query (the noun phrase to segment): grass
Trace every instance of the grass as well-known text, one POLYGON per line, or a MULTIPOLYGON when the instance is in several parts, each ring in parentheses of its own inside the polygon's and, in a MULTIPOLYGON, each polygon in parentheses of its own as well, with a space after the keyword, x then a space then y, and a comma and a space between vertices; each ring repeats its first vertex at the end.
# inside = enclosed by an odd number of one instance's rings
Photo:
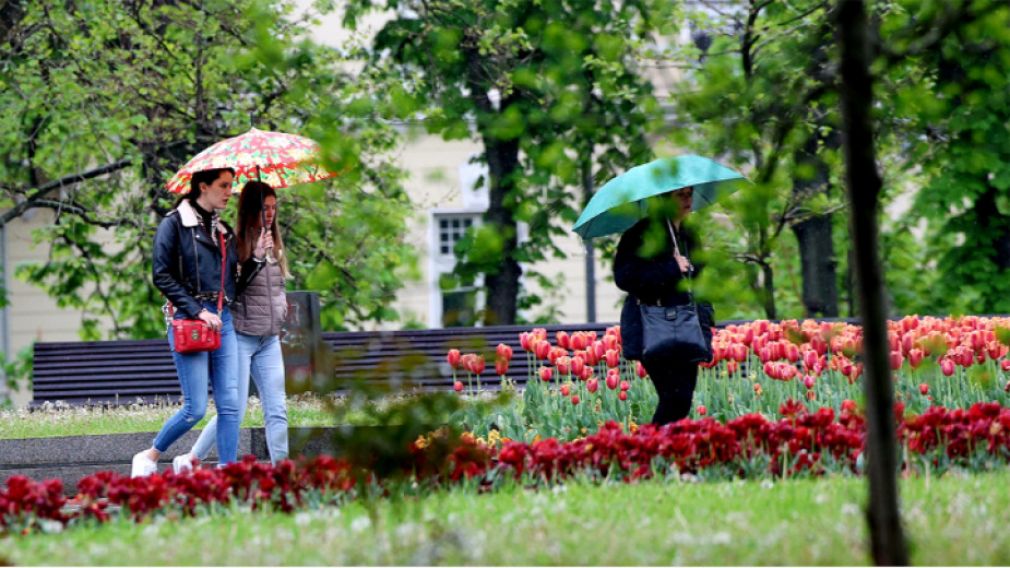
MULTIPOLYGON (((157 403, 153 404, 135 404, 116 407, 94 407, 48 406, 33 410, 21 409, 0 411, 0 440, 8 439, 145 432, 157 432, 168 418, 181 408, 179 404, 157 403)), ((288 398, 288 424, 293 427, 334 425, 335 421, 334 413, 320 397, 302 395, 288 398)), ((243 427, 263 427, 262 406, 255 397, 251 396, 243 427)), ((214 415, 213 402, 210 402, 206 417, 195 427, 200 428, 214 415)))
MULTIPOLYGON (((138 525, 122 520, 103 526, 76 527, 63 533, 0 539, 0 564, 269 565, 273 564, 606 565, 851 565, 868 563, 864 516, 865 480, 849 478, 778 482, 664 483, 595 486, 577 482, 538 492, 512 487, 485 496, 463 489, 434 493, 418 500, 378 501, 372 514, 359 502, 340 508, 325 508, 288 515, 236 510, 182 520, 164 518, 138 525)), ((905 522, 914 564, 1010 565, 1010 542, 1003 537, 1010 518, 1010 492, 999 490, 1010 485, 1010 473, 909 479, 902 483, 905 522)))

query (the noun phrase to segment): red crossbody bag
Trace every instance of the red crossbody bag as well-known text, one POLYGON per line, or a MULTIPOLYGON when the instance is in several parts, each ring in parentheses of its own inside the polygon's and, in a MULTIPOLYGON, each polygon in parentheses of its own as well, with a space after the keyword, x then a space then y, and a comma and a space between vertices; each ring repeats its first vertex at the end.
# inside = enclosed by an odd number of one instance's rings
MULTIPOLYGON (((171 323, 174 342, 174 351, 183 354, 213 351, 219 349, 221 342, 221 335, 220 330, 211 329, 207 323, 200 319, 174 319, 174 306, 169 302, 169 316, 171 323)), ((219 233, 222 259, 221 272, 221 287, 218 297, 217 313, 220 317, 223 307, 224 295, 224 281, 226 254, 223 234, 219 233)))

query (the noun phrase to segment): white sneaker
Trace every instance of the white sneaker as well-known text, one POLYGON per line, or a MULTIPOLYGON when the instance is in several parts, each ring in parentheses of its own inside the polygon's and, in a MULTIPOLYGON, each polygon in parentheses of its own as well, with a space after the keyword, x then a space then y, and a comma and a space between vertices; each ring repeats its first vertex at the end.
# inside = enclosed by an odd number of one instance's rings
POLYGON ((177 475, 194 471, 193 470, 193 456, 189 452, 175 457, 172 462, 173 470, 177 475))
POLYGON ((157 463, 149 458, 146 452, 142 451, 133 457, 132 461, 131 478, 144 477, 157 473, 157 463))

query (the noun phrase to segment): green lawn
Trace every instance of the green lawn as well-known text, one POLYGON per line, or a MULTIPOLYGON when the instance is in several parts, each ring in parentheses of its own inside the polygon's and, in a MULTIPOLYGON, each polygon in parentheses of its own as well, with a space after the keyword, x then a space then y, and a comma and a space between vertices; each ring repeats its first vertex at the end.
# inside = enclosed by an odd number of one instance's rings
MULTIPOLYGON (((373 518, 360 503, 287 515, 235 511, 186 520, 162 519, 138 525, 123 521, 100 527, 78 527, 61 534, 0 538, 0 564, 250 564, 336 564, 645 565, 691 564, 696 565, 867 564, 865 530, 861 508, 865 493, 865 480, 842 478, 780 482, 660 483, 596 486, 573 482, 553 490, 531 491, 512 488, 485 496, 458 489, 399 504, 381 499, 373 518)), ((1000 473, 935 479, 919 478, 902 482, 904 514, 915 564, 1010 565, 1010 539, 1004 538, 1010 515, 1010 474, 1000 473)))
MULTIPOLYGON (((21 439, 25 438, 145 432, 157 432, 168 418, 181 407, 177 404, 135 404, 111 408, 51 407, 30 411, 23 409, 0 411, 0 439, 21 439)), ((328 408, 322 398, 310 396, 299 396, 288 399, 288 419, 291 427, 333 425, 335 421, 334 412, 328 408)), ((242 427, 263 427, 262 406, 253 396, 242 427)), ((213 401, 211 402, 206 417, 195 427, 200 428, 214 415, 213 401)))

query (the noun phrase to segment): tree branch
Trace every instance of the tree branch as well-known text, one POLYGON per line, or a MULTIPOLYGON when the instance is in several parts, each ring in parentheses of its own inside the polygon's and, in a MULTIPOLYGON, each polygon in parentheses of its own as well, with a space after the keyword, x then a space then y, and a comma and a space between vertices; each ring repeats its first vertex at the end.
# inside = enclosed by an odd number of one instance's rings
POLYGON ((34 189, 27 189, 17 192, 21 194, 30 194, 22 201, 7 211, 0 215, 0 227, 4 226, 9 222, 19 217, 26 211, 37 206, 38 202, 44 198, 47 193, 53 190, 75 185, 81 182, 123 169, 131 165, 132 161, 127 158, 81 173, 76 173, 48 182, 34 189))

